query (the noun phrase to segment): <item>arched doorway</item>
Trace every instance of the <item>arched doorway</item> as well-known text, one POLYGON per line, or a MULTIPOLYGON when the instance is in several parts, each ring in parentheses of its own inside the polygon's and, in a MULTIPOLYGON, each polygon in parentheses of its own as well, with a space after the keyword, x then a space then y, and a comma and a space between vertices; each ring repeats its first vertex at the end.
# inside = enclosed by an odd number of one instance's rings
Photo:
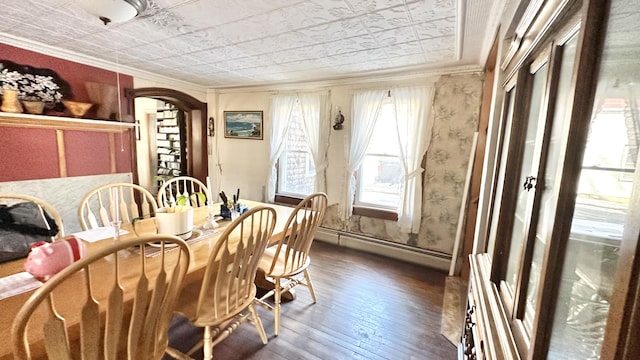
MULTIPOLYGON (((186 133, 185 145, 187 150, 186 155, 186 175, 192 176, 204 182, 208 174, 207 135, 207 104, 185 93, 173 89, 159 88, 148 88, 126 89, 125 94, 128 98, 129 110, 130 115, 135 113, 135 99, 141 97, 150 98, 165 101, 185 113, 186 133)), ((137 162, 135 150, 132 155, 132 159, 134 166, 133 178, 134 182, 138 183, 138 162, 137 162)), ((135 140, 132 148, 136 149, 135 140)))

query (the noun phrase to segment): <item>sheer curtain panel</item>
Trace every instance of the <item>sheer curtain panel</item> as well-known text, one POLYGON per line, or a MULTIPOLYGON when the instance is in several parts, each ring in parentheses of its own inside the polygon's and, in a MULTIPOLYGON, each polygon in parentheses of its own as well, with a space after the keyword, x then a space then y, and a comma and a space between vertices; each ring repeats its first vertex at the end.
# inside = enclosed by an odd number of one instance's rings
POLYGON ((422 159, 430 144, 433 125, 433 120, 430 116, 430 112, 433 91, 431 87, 408 87, 394 89, 393 93, 398 139, 400 146, 400 151, 404 172, 404 184, 401 205, 398 211, 398 224, 402 232, 418 233, 421 218, 422 188, 421 175, 423 171, 421 167, 422 159))
POLYGON ((292 111, 297 99, 297 95, 284 95, 282 96, 274 96, 272 99, 272 120, 273 124, 271 128, 270 157, 270 174, 267 180, 267 188, 266 201, 273 203, 275 200, 275 191, 277 180, 277 174, 276 163, 282 151, 292 111))
POLYGON ((307 138, 307 143, 312 156, 316 172, 315 185, 315 192, 326 192, 326 168, 328 163, 327 156, 329 136, 329 132, 331 124, 329 121, 323 122, 322 119, 328 119, 328 94, 302 94, 298 96, 304 127, 304 131, 307 138))
POLYGON ((347 159, 346 186, 344 195, 345 203, 343 211, 343 220, 346 222, 353 212, 353 204, 356 187, 355 171, 359 168, 371 139, 375 124, 380 113, 386 92, 383 90, 374 90, 372 91, 366 91, 354 94, 352 106, 352 119, 350 130, 350 138, 348 158, 347 159))

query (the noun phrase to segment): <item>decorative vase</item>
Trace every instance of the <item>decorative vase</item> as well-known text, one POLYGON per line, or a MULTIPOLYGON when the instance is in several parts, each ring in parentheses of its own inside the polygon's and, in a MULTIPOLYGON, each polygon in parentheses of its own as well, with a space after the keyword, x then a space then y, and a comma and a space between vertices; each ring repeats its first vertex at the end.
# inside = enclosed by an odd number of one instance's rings
POLYGON ((157 232, 160 234, 166 234, 178 236, 185 240, 189 239, 192 234, 193 226, 194 208, 189 208, 183 211, 175 212, 169 212, 169 208, 160 208, 156 214, 156 222, 157 232))
POLYGON ((87 82, 85 85, 91 102, 97 105, 95 118, 98 119, 109 120, 113 120, 118 113, 118 92, 116 86, 91 82, 87 82))
POLYGON ((23 109, 19 99, 18 98, 18 91, 14 89, 3 89, 2 98, 2 105, 0 106, 0 110, 4 112, 18 113, 22 113, 23 109))
POLYGON ((26 112, 30 114, 42 114, 44 109, 45 103, 41 101, 23 100, 22 103, 26 112))

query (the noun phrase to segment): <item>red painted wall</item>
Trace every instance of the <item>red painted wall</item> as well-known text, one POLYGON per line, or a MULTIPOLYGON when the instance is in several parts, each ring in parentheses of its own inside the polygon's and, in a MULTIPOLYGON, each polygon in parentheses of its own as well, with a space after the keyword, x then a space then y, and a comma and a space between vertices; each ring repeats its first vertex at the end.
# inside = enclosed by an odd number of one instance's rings
MULTIPOLYGON (((0 181, 11 181, 60 177, 55 129, 39 129, 0 126, 0 181)), ((46 68, 54 71, 63 79, 69 83, 73 96, 73 100, 82 101, 90 101, 85 86, 86 81, 117 86, 116 72, 77 63, 0 43, 0 60, 4 59, 20 64, 40 68, 46 68)), ((64 130, 65 156, 68 176, 79 176, 111 173, 110 160, 109 133, 101 132, 64 130)), ((114 132, 116 168, 117 173, 132 172, 131 144, 132 130, 121 134, 114 132)), ((133 76, 120 74, 121 89, 133 87, 133 76)), ((126 99, 122 89, 122 112, 126 112, 126 99)), ((85 117, 90 118, 96 111, 92 110, 85 117)))
POLYGON ((133 140, 132 138, 135 130, 129 130, 131 131, 120 133, 114 134, 115 140, 116 173, 123 173, 132 172, 131 153, 132 152, 131 145, 133 140))
POLYGON ((0 181, 11 181, 50 178, 55 178, 60 176, 58 159, 58 154, 56 138, 56 130, 50 129, 41 129, 10 127, 0 127, 0 181))
POLYGON ((109 133, 103 132, 70 131, 65 130, 64 137, 67 171, 68 176, 95 175, 110 173, 110 160, 109 133))

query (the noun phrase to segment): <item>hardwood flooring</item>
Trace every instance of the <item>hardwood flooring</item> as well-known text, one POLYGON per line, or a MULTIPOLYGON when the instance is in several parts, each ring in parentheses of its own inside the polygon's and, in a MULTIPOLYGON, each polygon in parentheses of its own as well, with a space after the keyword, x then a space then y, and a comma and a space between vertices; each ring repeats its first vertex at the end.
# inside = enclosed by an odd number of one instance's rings
MULTIPOLYGON (((273 335, 273 313, 261 307, 257 307, 269 339, 269 344, 263 345, 254 326, 246 322, 214 349, 214 359, 283 359, 287 360, 318 359, 324 360, 347 359, 456 359, 457 354, 455 346, 440 334, 443 297, 446 274, 427 268, 322 242, 315 241, 312 248, 311 276, 318 299, 314 305, 306 288, 301 286, 296 288, 296 297, 294 301, 282 304, 281 328, 279 337, 273 335)), ((191 326, 185 319, 175 318, 170 333, 170 346, 185 351, 202 338, 202 331, 191 326)), ((203 356, 201 350, 196 358, 203 356)))

